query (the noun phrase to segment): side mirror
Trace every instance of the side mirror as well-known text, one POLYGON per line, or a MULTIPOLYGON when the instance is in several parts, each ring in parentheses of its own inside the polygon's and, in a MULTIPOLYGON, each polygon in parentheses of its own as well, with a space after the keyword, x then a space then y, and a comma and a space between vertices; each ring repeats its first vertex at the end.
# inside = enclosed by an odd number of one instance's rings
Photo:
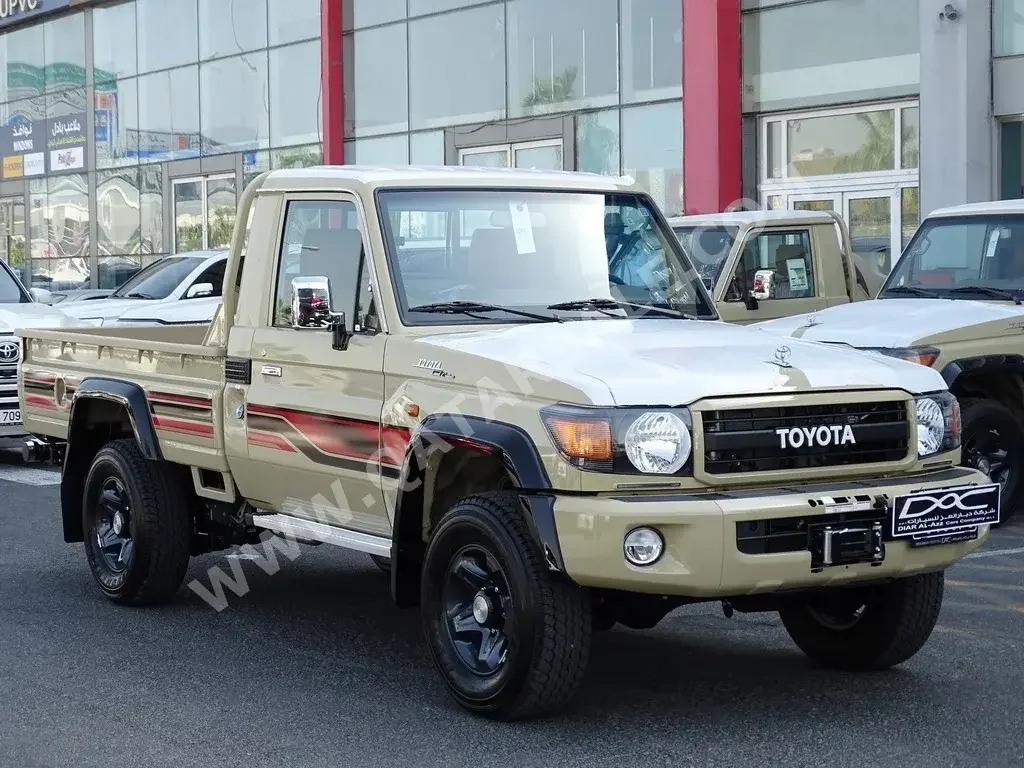
POLYGON ((52 304, 52 295, 49 290, 35 287, 33 287, 28 290, 30 290, 30 294, 36 302, 48 305, 52 304))
POLYGON ((332 312, 331 305, 329 280, 326 276, 295 277, 291 284, 291 319, 293 328, 299 330, 332 330, 332 348, 339 350, 347 349, 350 336, 346 328, 346 320, 343 312, 332 312))
POLYGON ((214 295, 214 287, 212 283, 198 283, 190 286, 186 293, 185 298, 187 299, 204 297, 208 297, 214 295))
POLYGON ((773 270, 769 269, 763 269, 755 272, 752 289, 749 293, 749 297, 745 298, 745 303, 748 309, 757 309, 759 300, 769 300, 773 298, 774 290, 774 280, 775 274, 773 270))

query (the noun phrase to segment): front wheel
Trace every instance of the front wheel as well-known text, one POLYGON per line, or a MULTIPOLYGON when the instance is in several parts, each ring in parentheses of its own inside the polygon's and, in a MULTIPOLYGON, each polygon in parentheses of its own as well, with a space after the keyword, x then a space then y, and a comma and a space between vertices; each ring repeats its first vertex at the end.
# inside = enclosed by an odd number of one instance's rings
POLYGON ((1021 479, 1024 472, 1024 432, 1013 413, 995 401, 982 399, 965 399, 961 401, 962 417, 962 463, 986 474, 992 482, 1000 484, 1000 506, 1001 520, 1005 522, 1013 517, 1024 500, 1024 484, 1021 479))
POLYGON ((86 479, 83 503, 83 530, 87 560, 94 577, 106 596, 114 602, 129 605, 155 604, 168 601, 174 596, 184 579, 190 556, 191 517, 181 478, 174 475, 171 465, 147 459, 133 438, 110 442, 99 451, 93 461, 86 479))
POLYGON ((901 579, 877 586, 828 590, 793 598, 779 613, 792 640, 814 661, 826 667, 848 670, 877 670, 892 667, 908 660, 923 647, 935 627, 943 600, 944 576, 941 572, 901 579))
POLYGON ((550 571, 529 528, 518 498, 512 494, 497 493, 467 498, 457 503, 441 520, 426 550, 421 583, 421 609, 426 639, 436 665, 455 700, 467 710, 496 719, 519 720, 542 715, 562 707, 581 684, 589 656, 592 606, 586 591, 550 571))

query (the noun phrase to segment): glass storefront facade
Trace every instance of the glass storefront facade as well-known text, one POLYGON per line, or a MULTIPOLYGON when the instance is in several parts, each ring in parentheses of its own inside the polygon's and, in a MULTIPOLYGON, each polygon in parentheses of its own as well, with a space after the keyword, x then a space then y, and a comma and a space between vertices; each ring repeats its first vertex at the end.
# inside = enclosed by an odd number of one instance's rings
POLYGON ((919 223, 919 126, 920 52, 918 0, 894 3, 888 0, 744 0, 742 19, 743 49, 743 109, 757 124, 757 185, 760 205, 769 209, 832 210, 842 214, 850 228, 854 249, 875 259, 880 270, 887 273, 919 223))
POLYGON ((287 5, 269 0, 129 0, 118 3, 73 10, 0 35, 0 58, 7 72, 0 83, 0 149, 5 157, 0 192, 0 231, 5 237, 1 254, 34 286, 46 288, 115 287, 141 266, 169 253, 227 244, 239 192, 248 178, 266 168, 317 164, 320 160, 320 0, 290 0, 287 5))
MULTIPOLYGON (((670 216, 685 211, 684 164, 696 175, 686 182, 700 188, 704 173, 694 141, 716 136, 695 118, 689 144, 684 143, 684 114, 702 115, 704 94, 689 78, 684 105, 684 43, 699 25, 684 23, 690 0, 48 0, 47 11, 0 29, 0 157, 0 254, 39 288, 114 287, 140 266, 167 254, 224 245, 230 236, 237 198, 246 182, 265 169, 318 164, 328 143, 335 163, 511 166, 633 175, 670 216), (320 57, 331 49, 337 72, 329 82, 320 57), (320 15, 324 7, 338 8, 336 25, 320 15), (331 33, 321 41, 322 22, 331 33)), ((739 17, 737 89, 743 125, 735 134, 743 159, 743 182, 714 180, 765 207, 829 207, 845 215, 859 244, 877 254, 881 269, 890 265, 920 217, 922 36, 932 0, 705 0, 739 17)), ((1024 0, 992 0, 992 49, 996 68, 1024 63, 1024 0)), ((1024 196, 1022 107, 1000 113, 999 181, 993 194, 1024 196)))
POLYGON ((529 167, 630 174, 645 186, 670 216, 682 212, 682 4, 676 0, 353 0, 345 2, 345 161, 363 163, 462 164, 529 167))

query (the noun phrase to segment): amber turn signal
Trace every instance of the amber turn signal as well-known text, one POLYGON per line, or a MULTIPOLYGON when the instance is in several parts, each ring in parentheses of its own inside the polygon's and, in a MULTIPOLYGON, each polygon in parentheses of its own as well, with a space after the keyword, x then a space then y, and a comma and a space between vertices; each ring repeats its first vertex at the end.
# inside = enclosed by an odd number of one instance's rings
POLYGON ((938 350, 908 350, 903 358, 907 361, 930 367, 934 364, 939 355, 938 350))
POLYGON ((594 419, 577 419, 560 416, 553 416, 548 419, 548 425, 563 454, 570 458, 591 461, 610 461, 613 457, 613 449, 610 422, 594 419))

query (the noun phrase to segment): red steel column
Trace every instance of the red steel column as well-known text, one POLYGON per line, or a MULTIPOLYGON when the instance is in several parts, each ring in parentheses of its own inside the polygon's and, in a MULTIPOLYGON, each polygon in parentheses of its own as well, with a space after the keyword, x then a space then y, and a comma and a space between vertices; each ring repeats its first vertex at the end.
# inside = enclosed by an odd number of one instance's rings
POLYGON ((741 94, 742 90, 740 0, 683 0, 683 168, 685 212, 689 214, 719 212, 742 197, 742 157, 741 94))
POLYGON ((339 165, 344 163, 344 106, 342 8, 342 0, 321 0, 321 63, 322 115, 323 161, 324 165, 339 165))

